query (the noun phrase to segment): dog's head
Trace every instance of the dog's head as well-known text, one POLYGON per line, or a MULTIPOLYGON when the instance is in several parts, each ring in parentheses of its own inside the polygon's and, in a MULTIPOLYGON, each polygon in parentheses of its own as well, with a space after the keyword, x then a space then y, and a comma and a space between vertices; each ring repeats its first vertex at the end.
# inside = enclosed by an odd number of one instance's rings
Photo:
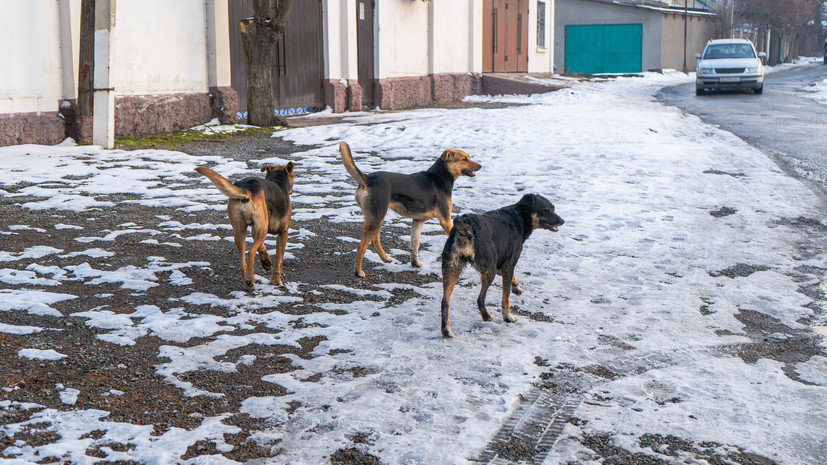
POLYGON ((532 230, 541 229, 546 229, 552 231, 557 232, 559 227, 564 224, 564 220, 555 213, 555 207, 549 200, 542 196, 534 194, 527 194, 522 197, 519 203, 527 211, 531 218, 532 230))
POLYGON ((476 172, 481 168, 481 164, 472 161, 467 153, 456 149, 446 149, 440 157, 446 165, 449 171, 455 180, 460 176, 465 176, 474 177, 476 172))
POLYGON ((271 178, 271 172, 274 181, 276 181, 278 177, 285 176, 288 184, 288 194, 292 194, 292 188, 294 184, 294 166, 293 162, 289 162, 285 165, 264 165, 260 168, 262 172, 266 172, 265 179, 271 178))

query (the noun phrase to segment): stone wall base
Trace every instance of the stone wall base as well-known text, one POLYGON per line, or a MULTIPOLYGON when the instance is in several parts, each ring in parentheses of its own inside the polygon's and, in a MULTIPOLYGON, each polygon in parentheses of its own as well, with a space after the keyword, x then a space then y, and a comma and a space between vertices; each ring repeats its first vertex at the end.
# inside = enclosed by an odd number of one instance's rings
POLYGON ((115 101, 115 133, 119 136, 138 136, 142 135, 177 132, 210 121, 213 115, 211 98, 207 92, 196 94, 181 94, 117 97, 115 101))
POLYGON ((341 113, 347 111, 361 111, 362 101, 362 92, 357 80, 327 80, 324 84, 324 102, 326 106, 330 107, 333 113, 341 113))
POLYGON ((47 144, 52 145, 61 142, 65 137, 64 122, 57 112, 33 113, 7 115, 0 115, 0 146, 24 144, 47 144))
POLYGON ((381 79, 376 81, 376 100, 378 108, 392 110, 460 101, 465 97, 471 95, 535 94, 549 92, 558 88, 515 78, 467 73, 462 74, 442 74, 423 76, 381 79))
MULTIPOLYGON (((236 91, 230 87, 214 87, 207 93, 117 97, 115 103, 115 132, 117 136, 134 136, 175 132, 208 122, 215 117, 223 124, 233 124, 237 122, 238 100, 236 91)), ((34 113, 7 115, 0 115, 0 146, 32 143, 49 145, 59 143, 66 137, 71 137, 77 141, 92 141, 92 118, 78 115, 76 101, 63 101, 59 113, 34 113)))

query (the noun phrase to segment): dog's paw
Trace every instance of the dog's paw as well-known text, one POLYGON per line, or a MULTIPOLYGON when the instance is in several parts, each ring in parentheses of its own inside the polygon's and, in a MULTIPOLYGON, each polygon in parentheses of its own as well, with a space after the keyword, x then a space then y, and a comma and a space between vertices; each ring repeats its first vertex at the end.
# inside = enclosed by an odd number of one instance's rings
POLYGON ((272 267, 272 262, 269 260, 265 261, 261 261, 261 265, 264 271, 267 272, 271 271, 272 267))
POLYGON ((386 263, 391 263, 393 260, 393 258, 387 255, 383 256, 380 256, 381 260, 386 263))
POLYGON ((452 338, 455 336, 450 328, 445 329, 444 327, 442 330, 442 334, 443 338, 452 338))
POLYGON ((517 317, 516 317, 509 313, 509 314, 503 316, 504 321, 508 323, 513 323, 517 321, 518 320, 517 317))
POLYGON ((421 262, 420 263, 418 259, 412 259, 411 264, 412 266, 416 268, 420 268, 423 266, 421 262))
POLYGON ((361 270, 355 270, 353 274, 357 277, 363 278, 367 275, 361 270))
POLYGON ((254 281, 244 281, 244 290, 248 292, 252 292, 254 289, 254 281))
POLYGON ((511 291, 514 295, 519 296, 521 295, 523 291, 519 285, 512 285, 511 290, 511 291))

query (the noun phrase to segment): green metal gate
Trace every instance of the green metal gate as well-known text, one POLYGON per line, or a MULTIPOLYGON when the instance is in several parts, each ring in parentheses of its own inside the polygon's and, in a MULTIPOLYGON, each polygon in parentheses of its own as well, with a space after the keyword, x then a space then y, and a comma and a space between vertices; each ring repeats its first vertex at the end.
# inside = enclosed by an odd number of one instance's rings
POLYGON ((642 71, 642 24, 625 24, 623 25, 595 25, 565 26, 565 73, 572 74, 623 73, 636 73, 642 71))

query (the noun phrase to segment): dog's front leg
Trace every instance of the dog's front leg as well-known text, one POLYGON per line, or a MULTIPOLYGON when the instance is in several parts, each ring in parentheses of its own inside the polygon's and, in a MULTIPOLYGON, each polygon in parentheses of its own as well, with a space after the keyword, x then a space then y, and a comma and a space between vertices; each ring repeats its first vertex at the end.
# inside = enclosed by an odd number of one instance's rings
POLYGON ((514 270, 512 269, 503 268, 502 271, 503 281, 502 290, 503 294, 502 299, 502 312, 503 320, 510 323, 516 322, 517 318, 511 314, 509 298, 511 290, 513 274, 514 270))
POLYGON ((283 258, 285 252, 288 233, 288 229, 286 228, 279 232, 277 238, 277 246, 276 250, 275 263, 272 270, 271 280, 271 284, 280 286, 283 285, 281 276, 282 272, 283 258))
POLYGON ((256 224, 252 224, 253 244, 247 253, 245 270, 244 275, 244 286, 246 290, 251 291, 254 289, 254 270, 255 256, 258 250, 263 244, 267 235, 267 226, 266 224, 262 227, 256 224))
POLYGON ((269 255, 264 244, 259 247, 258 252, 259 260, 264 271, 267 272, 271 271, 272 265, 269 255))
POLYGON ((418 253, 420 242, 420 237, 424 222, 419 220, 413 220, 412 224, 411 241, 411 265, 418 268, 423 266, 418 259, 418 253))

